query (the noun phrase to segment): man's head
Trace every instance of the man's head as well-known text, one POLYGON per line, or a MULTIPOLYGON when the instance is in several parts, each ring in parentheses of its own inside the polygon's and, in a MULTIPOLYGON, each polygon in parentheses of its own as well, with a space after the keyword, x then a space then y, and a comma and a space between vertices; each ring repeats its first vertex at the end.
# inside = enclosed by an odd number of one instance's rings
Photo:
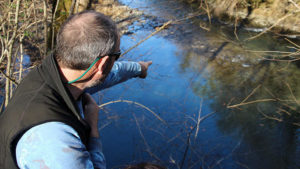
POLYGON ((72 69, 84 70, 88 68, 97 57, 102 57, 114 53, 119 50, 119 37, 116 25, 111 19, 104 15, 100 13, 93 11, 85 11, 74 15, 67 19, 67 21, 62 25, 60 30, 57 36, 57 45, 55 54, 58 62, 63 66, 72 69))
POLYGON ((85 71, 82 75, 76 79, 68 82, 87 82, 92 79, 94 81, 89 83, 86 87, 91 87, 89 86, 95 85, 105 78, 111 69, 114 61, 113 55, 119 51, 120 42, 118 33, 117 28, 115 24, 111 19, 104 15, 100 13, 93 11, 85 11, 74 15, 67 19, 67 21, 62 25, 60 30, 57 36, 57 45, 55 53, 55 56, 61 68, 69 69, 79 71, 85 71), (94 76, 97 72, 99 75, 94 78, 94 76))

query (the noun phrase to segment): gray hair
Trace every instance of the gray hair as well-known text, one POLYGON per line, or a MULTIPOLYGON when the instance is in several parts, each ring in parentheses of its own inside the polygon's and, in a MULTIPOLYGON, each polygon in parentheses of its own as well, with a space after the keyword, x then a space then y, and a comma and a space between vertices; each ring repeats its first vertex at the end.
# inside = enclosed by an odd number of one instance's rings
POLYGON ((57 41, 55 53, 55 57, 59 63, 68 68, 74 69, 81 70, 87 69, 96 58, 99 57, 108 55, 115 52, 117 43, 119 37, 117 28, 115 23, 108 17, 101 13, 93 11, 83 11, 72 16, 68 18, 66 22, 61 26, 60 30, 57 35, 57 41))

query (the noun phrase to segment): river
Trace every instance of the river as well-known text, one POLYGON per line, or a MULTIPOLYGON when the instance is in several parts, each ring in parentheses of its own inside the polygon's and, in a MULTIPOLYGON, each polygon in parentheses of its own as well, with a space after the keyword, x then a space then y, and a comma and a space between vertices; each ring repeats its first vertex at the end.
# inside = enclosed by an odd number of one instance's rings
MULTIPOLYGON (((106 90, 95 96, 100 104, 109 102, 113 100, 118 102, 106 105, 100 117, 100 129, 103 142, 103 150, 106 157, 108 168, 115 168, 128 164, 143 162, 153 162, 172 168, 235 169, 239 168, 252 169, 295 169, 300 167, 300 136, 299 132, 300 120, 300 70, 296 63, 280 60, 278 55, 286 55, 296 51, 292 44, 275 34, 265 34, 253 40, 246 40, 256 34, 254 29, 240 28, 234 35, 234 27, 231 23, 212 21, 211 26, 205 16, 185 18, 198 10, 178 1, 154 0, 122 0, 121 3, 143 11, 147 14, 159 18, 155 19, 140 18, 145 20, 145 24, 135 23, 130 28, 134 34, 123 35, 121 39, 121 50, 124 51, 155 31, 150 25, 160 25, 169 20, 182 20, 173 25, 152 37, 124 56, 121 60, 145 61, 152 60, 153 64, 146 79, 134 79, 106 90), (271 51, 285 51, 280 53, 271 51)), ((292 57, 283 57, 283 59, 292 59, 292 57)))

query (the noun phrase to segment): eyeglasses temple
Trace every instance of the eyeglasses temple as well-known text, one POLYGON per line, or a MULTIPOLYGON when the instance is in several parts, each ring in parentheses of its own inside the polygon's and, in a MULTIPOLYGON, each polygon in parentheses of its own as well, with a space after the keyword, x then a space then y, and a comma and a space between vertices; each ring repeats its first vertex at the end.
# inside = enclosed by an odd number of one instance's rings
POLYGON ((98 58, 95 59, 95 60, 85 72, 79 77, 74 80, 68 82, 68 84, 71 84, 79 80, 86 74, 87 74, 88 71, 95 65, 98 60, 100 60, 99 56, 98 58))

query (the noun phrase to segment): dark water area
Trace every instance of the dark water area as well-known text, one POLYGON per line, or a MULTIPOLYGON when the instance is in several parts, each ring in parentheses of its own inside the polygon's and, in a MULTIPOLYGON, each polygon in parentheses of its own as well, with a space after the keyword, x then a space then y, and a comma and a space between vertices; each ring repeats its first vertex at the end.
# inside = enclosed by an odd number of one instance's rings
MULTIPOLYGON (((233 25, 214 22, 210 26, 205 17, 200 16, 184 20, 155 35, 127 54, 121 60, 145 61, 152 60, 154 64, 150 67, 148 76, 145 80, 139 79, 134 79, 106 90, 95 96, 100 104, 112 101, 121 101, 104 106, 104 112, 100 117, 100 125, 103 142, 103 149, 107 160, 108 168, 117 168, 123 165, 147 161, 157 163, 170 168, 215 168, 234 169, 238 168, 263 169, 295 169, 300 167, 300 77, 300 69, 294 62, 278 61, 280 55, 289 53, 267 52, 260 51, 278 51, 293 52, 297 50, 290 43, 274 34, 266 34, 252 41, 244 41, 248 38, 257 34, 247 29, 240 29, 237 33, 239 39, 235 37, 233 25), (200 27, 209 27, 211 31, 206 31, 200 27)), ((146 26, 136 23, 130 27, 135 33, 122 36, 121 43, 121 50, 125 51, 155 30, 149 28, 146 24, 162 24, 166 20, 184 18, 197 10, 185 4, 175 1, 142 1, 123 0, 122 3, 143 11, 147 14, 158 17, 158 20, 145 20, 146 26)))

